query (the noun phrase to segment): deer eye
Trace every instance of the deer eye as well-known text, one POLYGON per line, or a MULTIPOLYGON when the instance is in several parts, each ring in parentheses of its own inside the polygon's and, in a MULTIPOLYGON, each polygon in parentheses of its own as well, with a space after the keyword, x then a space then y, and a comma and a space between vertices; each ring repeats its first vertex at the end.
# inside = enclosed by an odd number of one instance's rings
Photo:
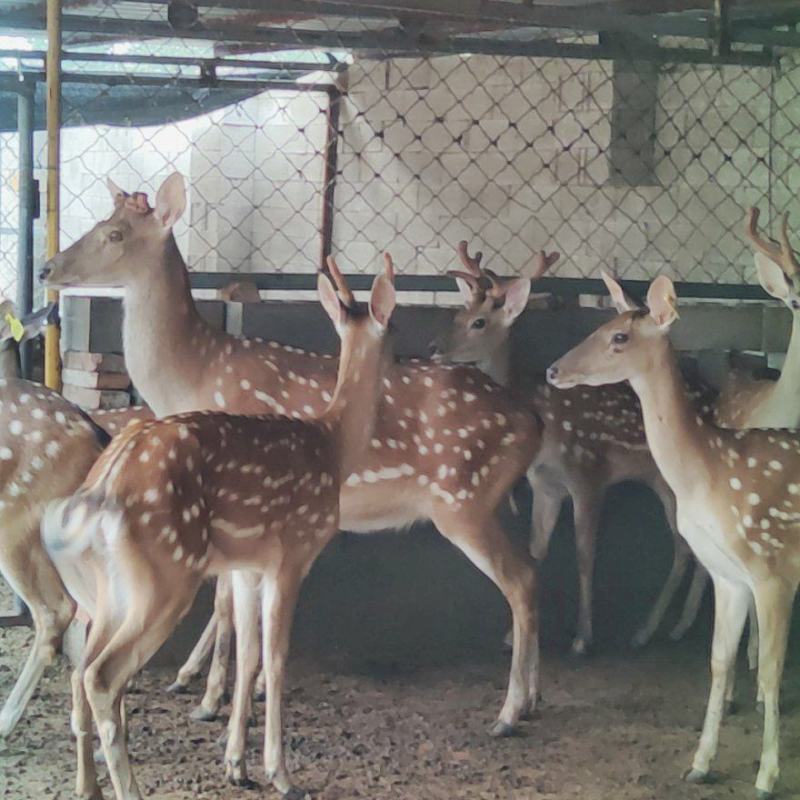
POLYGON ((483 318, 477 318, 471 323, 471 328, 479 330, 485 328, 486 324, 486 320, 483 318))
POLYGON ((121 231, 117 230, 113 230, 109 235, 109 240, 113 242, 117 242, 122 241, 123 237, 121 231))
POLYGON ((616 333, 611 340, 615 344, 622 344, 626 343, 629 339, 629 335, 625 333, 616 333))

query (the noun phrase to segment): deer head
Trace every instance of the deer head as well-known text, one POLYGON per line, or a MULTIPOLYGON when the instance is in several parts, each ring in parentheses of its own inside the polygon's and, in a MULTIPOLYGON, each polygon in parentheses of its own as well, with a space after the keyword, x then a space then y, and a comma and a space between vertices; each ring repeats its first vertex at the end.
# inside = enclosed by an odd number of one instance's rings
POLYGON ((789 241, 788 232, 788 215, 783 216, 779 243, 760 235, 758 228, 759 210, 753 206, 749 211, 745 220, 745 233, 755 248, 754 260, 760 284, 767 293, 783 302, 794 312, 800 311, 800 262, 789 241))
POLYGON ((163 182, 156 195, 155 207, 150 206, 146 194, 141 192, 127 194, 109 179, 108 185, 115 208, 109 218, 98 223, 78 240, 48 261, 40 273, 40 278, 50 286, 63 287, 76 285, 126 287, 137 281, 148 281, 148 270, 163 262, 162 256, 169 241, 174 248, 172 229, 185 210, 186 196, 183 178, 179 173, 173 173, 163 182))
POLYGON ((53 322, 57 312, 57 305, 52 303, 40 310, 17 319, 15 306, 13 302, 0 296, 0 377, 5 378, 19 377, 19 345, 23 342, 35 337, 42 333, 45 327, 53 322))
POLYGON ((467 242, 463 241, 456 248, 465 270, 448 271, 448 275, 455 278, 464 301, 464 308, 456 314, 449 329, 432 344, 432 354, 435 358, 461 363, 477 363, 491 359, 494 353, 507 342, 510 327, 527 305, 532 281, 540 277, 559 259, 559 253, 540 252, 535 258, 532 273, 529 277, 502 278, 492 271, 481 267, 482 253, 478 252, 473 256, 469 255, 467 242))
MULTIPOLYGON (((552 385, 562 389, 583 385, 597 386, 629 380, 647 370, 653 363, 653 348, 667 345, 669 328, 678 317, 675 291, 672 281, 665 276, 659 276, 652 282, 648 291, 646 309, 629 309, 602 326, 548 369, 547 378, 552 385)), ((625 297, 621 285, 604 272, 603 278, 615 301, 625 297)))

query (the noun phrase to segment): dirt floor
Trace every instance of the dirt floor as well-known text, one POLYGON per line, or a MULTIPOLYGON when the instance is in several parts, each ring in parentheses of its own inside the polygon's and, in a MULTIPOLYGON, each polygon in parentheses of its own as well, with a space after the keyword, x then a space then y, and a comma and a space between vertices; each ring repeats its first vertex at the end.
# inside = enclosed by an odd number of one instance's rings
MULTIPOLYGON (((707 691, 706 631, 682 644, 660 643, 640 655, 622 651, 595 656, 583 663, 545 650, 543 677, 544 701, 534 719, 524 724, 518 737, 493 741, 485 732, 501 703, 508 658, 500 652, 442 663, 411 658, 395 671, 368 671, 342 657, 293 661, 285 705, 285 724, 290 766, 298 782, 320 800, 442 798, 600 800, 751 798, 760 741, 760 722, 754 710, 752 680, 741 662, 738 695, 743 709, 726 723, 716 765, 721 782, 708 786, 690 786, 680 781, 695 746, 707 691)), ((162 691, 174 672, 166 668, 147 669, 128 702, 132 756, 146 796, 174 800, 193 798, 235 800, 278 796, 264 785, 258 760, 262 725, 252 729, 249 764, 257 789, 230 788, 222 778, 220 735, 223 724, 192 722, 188 715, 197 695, 171 696, 162 691)), ((0 797, 16 800, 72 798, 73 746, 69 732, 68 672, 63 661, 48 673, 15 735, 0 748, 0 797)), ((785 683, 781 798, 800 797, 800 672, 790 666, 785 683)), ((33 636, 28 630, 0 630, 0 697, 6 697, 33 636)), ((8 595, 2 594, 0 607, 7 607, 8 595)))

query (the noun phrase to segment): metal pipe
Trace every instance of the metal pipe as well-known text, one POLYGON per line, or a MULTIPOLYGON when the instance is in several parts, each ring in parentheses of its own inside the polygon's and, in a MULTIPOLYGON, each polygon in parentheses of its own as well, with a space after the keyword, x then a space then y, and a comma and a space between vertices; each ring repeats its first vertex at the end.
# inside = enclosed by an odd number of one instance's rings
MULTIPOLYGON (((328 62, 269 61, 262 59, 242 59, 209 57, 163 56, 103 53, 85 53, 64 51, 61 58, 62 62, 95 63, 116 63, 129 64, 203 67, 253 69, 271 69, 283 71, 306 71, 341 72, 347 68, 347 63, 338 61, 328 62)), ((10 58, 24 60, 39 60, 46 61, 46 51, 40 50, 29 51, 8 49, 0 49, 0 58, 10 58)))
POLYGON ((334 209, 334 203, 338 156, 339 123, 342 94, 338 88, 332 88, 328 93, 328 105, 326 117, 327 128, 326 133, 324 177, 323 178, 323 198, 321 228, 321 251, 319 268, 324 270, 327 258, 332 252, 332 244, 334 209))
MULTIPOLYGON (((19 315, 31 313, 33 306, 33 226, 35 199, 34 162, 34 84, 24 77, 18 94, 17 115, 17 124, 19 140, 19 195, 17 269, 17 307, 19 315)), ((29 379, 31 375, 31 348, 29 342, 21 344, 20 353, 22 376, 29 379)))
MULTIPOLYGON (((59 251, 60 215, 60 145, 61 89, 60 61, 62 40, 61 31, 61 0, 47 0, 47 36, 48 44, 46 66, 47 90, 47 257, 53 258, 59 251)), ((47 325, 45 337, 45 385, 56 390, 61 389, 60 332, 57 324, 47 325)), ((58 303, 58 293, 50 289, 47 294, 47 301, 58 303)))

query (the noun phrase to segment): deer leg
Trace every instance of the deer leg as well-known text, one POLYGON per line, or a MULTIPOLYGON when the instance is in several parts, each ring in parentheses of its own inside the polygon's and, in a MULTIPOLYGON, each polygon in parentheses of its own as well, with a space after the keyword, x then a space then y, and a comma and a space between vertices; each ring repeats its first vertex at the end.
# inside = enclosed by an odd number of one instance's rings
POLYGON ((690 548, 678 531, 676 516, 676 504, 674 495, 660 475, 651 485, 661 500, 665 515, 673 537, 673 562, 667 578, 643 625, 637 630, 630 645, 636 649, 644 647, 656 633, 683 578, 692 557, 690 548))
MULTIPOLYGON (((20 547, 2 562, 3 572, 11 586, 25 602, 30 610, 35 632, 34 642, 21 672, 0 713, 0 738, 8 737, 20 719, 45 670, 54 660, 64 634, 74 614, 74 604, 67 594, 55 568, 41 547, 28 547, 22 553, 20 547)), ((21 541, 30 542, 35 538, 32 534, 21 541)))
MULTIPOLYGON (((539 561, 543 561, 547 554, 551 537, 556 525, 566 493, 562 487, 556 487, 547 483, 537 476, 535 471, 532 467, 528 472, 528 478, 534 492, 529 545, 530 556, 539 561)), ((509 630, 504 639, 504 646, 511 648, 513 643, 513 630, 509 630)))
POLYGON ((563 502, 567 495, 563 487, 553 485, 543 480, 537 474, 535 469, 531 468, 528 472, 528 478, 534 493, 533 502, 532 525, 530 541, 530 553, 533 558, 543 561, 547 554, 550 540, 558 519, 563 502))
POLYGON ((579 580, 579 608, 577 630, 572 646, 572 652, 577 655, 585 655, 590 649, 593 637, 592 615, 593 575, 594 574, 596 539, 601 509, 602 495, 582 490, 573 494, 576 551, 579 580))
POLYGON ((759 800, 770 798, 779 775, 779 695, 786 651, 789 627, 796 584, 788 587, 779 580, 765 584, 757 584, 755 590, 755 601, 758 619, 759 641, 758 683, 760 692, 763 696, 764 714, 763 742, 759 769, 755 786, 759 800))
POLYGON ((216 614, 213 612, 201 636, 185 662, 179 670, 175 681, 167 687, 167 691, 171 693, 184 693, 191 681, 201 673, 203 665, 211 653, 216 639, 217 623, 216 614))
POLYGON ((669 634, 669 638, 674 641, 680 640, 691 627, 696 619, 702 600, 705 588, 708 581, 708 573, 699 561, 695 561, 695 569, 690 586, 679 621, 669 634))
POLYGON ((72 701, 71 728, 76 740, 77 768, 76 783, 76 795, 79 800, 102 800, 102 793, 98 784, 92 745, 92 735, 93 731, 91 710, 84 689, 82 672, 77 667, 72 673, 71 679, 72 691, 72 701))
POLYGON ((247 727, 251 715, 252 689, 259 663, 259 595, 261 576, 257 573, 237 571, 232 574, 233 611, 236 636, 236 671, 232 710, 229 722, 225 758, 225 771, 228 781, 234 785, 248 785, 245 756, 247 727))
POLYGON ((511 735, 521 717, 535 706, 538 688, 538 627, 535 564, 528 554, 520 551, 506 534, 494 516, 476 519, 475 511, 471 508, 471 513, 457 516, 436 510, 432 518, 440 532, 461 550, 477 568, 493 581, 504 595, 511 609, 513 618, 513 641, 512 660, 507 695, 497 721, 491 730, 493 736, 511 735))
POLYGON ((212 721, 216 718, 226 690, 228 669, 230 658, 231 641, 233 633, 233 604, 230 574, 222 574, 217 579, 215 594, 214 616, 216 620, 216 636, 211 664, 208 675, 205 693, 198 707, 194 709, 190 715, 192 719, 203 721, 212 721))
POLYGON ((711 686, 703 728, 698 748, 695 754, 691 770, 685 775, 688 782, 703 782, 708 779, 711 762, 716 755, 720 725, 723 714, 727 680, 734 663, 748 609, 750 594, 749 587, 714 576, 715 618, 711 657, 711 686))
POLYGON ((303 573, 284 568, 275 576, 265 575, 262 580, 263 672, 265 676, 266 698, 265 706, 264 767, 267 779, 280 792, 293 800, 304 797, 305 793, 292 785, 284 757, 281 706, 285 667, 288 651, 292 621, 303 573))
POLYGON ((84 669, 84 687, 100 737, 107 767, 118 800, 141 800, 141 794, 131 768, 127 747, 127 735, 122 707, 124 689, 131 679, 151 657, 172 632, 181 616, 187 611, 200 584, 195 576, 188 577, 180 585, 168 584, 160 590, 153 574, 149 585, 143 586, 141 579, 137 577, 135 593, 130 591, 128 601, 136 600, 130 605, 121 625, 98 655, 84 669), (164 597, 165 589, 172 593, 168 598, 164 597))

